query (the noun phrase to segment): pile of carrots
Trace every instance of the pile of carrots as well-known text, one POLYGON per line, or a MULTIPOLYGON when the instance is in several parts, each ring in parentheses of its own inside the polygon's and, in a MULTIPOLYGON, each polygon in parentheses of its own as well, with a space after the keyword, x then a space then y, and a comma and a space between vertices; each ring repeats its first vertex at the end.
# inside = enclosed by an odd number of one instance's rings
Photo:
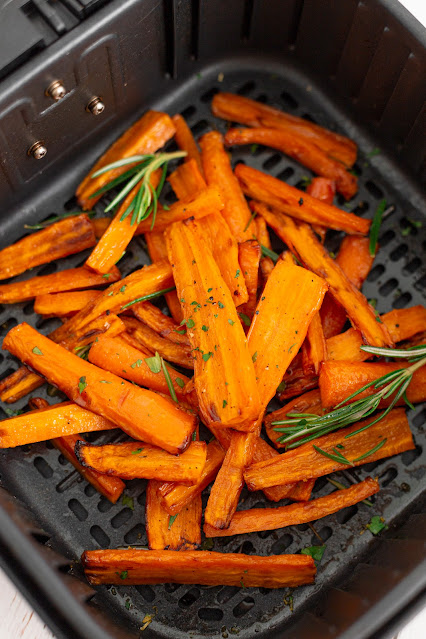
MULTIPOLYGON (((203 525, 207 538, 269 530, 313 521, 366 499, 379 491, 378 480, 370 478, 317 499, 310 499, 316 478, 349 467, 318 452, 345 448, 345 455, 354 461, 386 436, 386 442, 364 460, 370 462, 415 448, 404 408, 395 408, 372 427, 349 439, 359 422, 286 452, 273 423, 291 413, 324 414, 366 383, 381 376, 395 365, 376 361, 359 346, 391 347, 400 342, 417 343, 426 326, 426 309, 420 306, 394 311, 379 317, 360 290, 375 260, 368 235, 371 222, 332 205, 336 191, 349 200, 357 191, 357 179, 351 171, 358 151, 354 141, 299 118, 240 96, 220 92, 213 97, 213 115, 244 126, 229 129, 224 137, 214 130, 205 134, 197 144, 182 116, 149 111, 106 151, 79 186, 76 195, 83 212, 92 209, 110 183, 124 175, 129 163, 101 172, 104 167, 124 159, 153 154, 173 139, 186 156, 167 178, 178 200, 171 207, 158 205, 153 228, 150 216, 136 224, 127 213, 137 190, 135 186, 119 204, 114 217, 90 218, 85 212, 60 220, 0 251, 0 279, 10 278, 36 266, 91 248, 92 252, 83 267, 0 285, 0 304, 34 301, 34 311, 45 317, 59 317, 63 323, 46 337, 24 322, 10 330, 2 346, 22 361, 22 366, 0 382, 0 400, 12 404, 48 382, 61 390, 70 400, 52 406, 40 398, 29 399, 30 411, 0 423, 0 448, 50 440, 99 492, 115 504, 130 479, 147 478, 146 525, 149 549, 87 550, 81 560, 91 584, 150 584, 169 582, 275 588, 313 583, 316 570, 313 557, 303 554, 264 557, 201 551, 202 491, 211 485, 203 525), (243 163, 232 170, 228 146, 262 144, 285 153, 316 174, 305 192, 243 163), (123 278, 116 265, 134 236, 144 234, 152 263, 123 278), (292 500, 290 505, 237 511, 240 495, 245 483, 249 490, 262 490, 268 501, 292 500), (119 444, 91 445, 81 434, 120 427, 132 440, 119 444), (335 260, 323 244, 327 228, 346 232, 335 260), (280 257, 273 252, 268 228, 287 245, 280 257), (276 395, 284 407, 268 415, 268 403, 276 395), (199 439, 200 421, 212 432, 208 443, 199 439), (151 300, 163 296, 170 312, 166 315, 151 300), (348 318, 352 327, 344 331, 348 318)), ((425 366, 415 373, 407 394, 412 403, 426 398, 425 366)), ((159 170, 152 174, 153 190, 162 182, 159 170)))

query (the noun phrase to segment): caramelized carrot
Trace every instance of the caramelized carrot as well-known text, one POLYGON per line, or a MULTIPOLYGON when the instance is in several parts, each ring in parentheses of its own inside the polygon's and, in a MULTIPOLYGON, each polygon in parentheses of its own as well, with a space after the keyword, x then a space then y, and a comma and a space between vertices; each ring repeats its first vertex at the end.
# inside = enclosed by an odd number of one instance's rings
POLYGON ((253 364, 247 346, 245 337, 230 292, 223 279, 207 243, 203 237, 202 232, 197 231, 197 221, 187 221, 172 226, 166 234, 169 254, 179 299, 181 300, 188 335, 194 354, 195 385, 201 414, 205 423, 220 422, 226 426, 233 426, 247 420, 256 419, 259 412, 259 401, 253 364), (235 365, 238 360, 238 371, 235 365))
POLYGON ((260 261, 260 269, 264 283, 267 281, 274 267, 274 263, 271 258, 267 257, 263 257, 260 261))
POLYGON ((35 233, 29 235, 0 251, 0 279, 5 279, 17 275, 37 266, 77 253, 93 246, 96 240, 92 225, 87 215, 83 214, 63 219, 35 233))
POLYGON ((256 308, 258 283, 259 266, 261 255, 261 250, 260 246, 256 240, 249 240, 238 245, 238 257, 242 275, 245 280, 248 294, 248 299, 246 303, 241 306, 240 311, 247 315, 251 319, 256 308))
POLYGON ((34 312, 42 315, 63 317, 69 315, 74 314, 82 309, 90 302, 97 299, 102 293, 96 290, 84 290, 82 291, 74 291, 52 294, 50 293, 37 296, 34 302, 34 312))
POLYGON ((215 537, 278 529, 293 525, 297 525, 320 519, 342 509, 360 502, 378 492, 380 488, 378 481, 368 478, 344 490, 337 490, 326 496, 308 502, 304 502, 276 508, 255 508, 236 512, 228 529, 224 530, 217 530, 207 524, 204 525, 204 532, 207 537, 215 537))
POLYGON ((108 227, 111 222, 111 218, 109 217, 99 217, 101 218, 96 218, 92 220, 91 221, 92 225, 95 235, 96 239, 100 239, 108 227))
POLYGON ((285 433, 277 431, 272 425, 272 422, 286 419, 286 416, 292 413, 307 413, 319 415, 323 415, 323 408, 321 402, 321 398, 319 389, 314 389, 303 394, 289 402, 282 407, 266 415, 264 419, 265 430, 270 440, 279 448, 284 448, 286 445, 276 441, 285 433))
POLYGON ((24 323, 10 330, 3 341, 3 347, 21 359, 24 364, 28 364, 80 405, 89 406, 91 410, 111 420, 133 437, 161 447, 174 455, 186 449, 196 423, 196 418, 180 410, 171 402, 149 391, 141 389, 79 358, 40 334, 24 323))
POLYGON ((189 551, 178 553, 165 550, 132 550, 105 550, 85 551, 81 559, 87 580, 93 585, 106 584, 129 585, 167 583, 171 582, 178 583, 209 585, 219 585, 274 588, 293 587, 304 584, 313 583, 316 571, 314 559, 306 555, 280 555, 265 557, 235 553, 222 553, 203 551, 189 551))
MULTIPOLYGON (((0 303, 4 303, 8 304, 27 301, 43 294, 70 291, 77 289, 85 289, 90 287, 104 285, 105 281, 102 276, 84 267, 80 267, 62 271, 48 275, 34 277, 24 281, 0 285, 0 303)), ((120 273, 116 267, 112 267, 110 275, 110 281, 114 282, 120 279, 120 273)))
POLYGON ((90 432, 115 429, 116 425, 109 420, 71 402, 64 402, 46 408, 42 410, 37 409, 0 422, 0 448, 9 448, 76 434, 83 432, 90 432))
POLYGON ((372 417, 353 425, 313 440, 313 443, 329 454, 333 454, 333 449, 338 445, 342 446, 342 454, 351 462, 351 466, 333 460, 316 451, 311 442, 306 443, 299 447, 282 454, 278 457, 255 464, 248 468, 245 473, 246 484, 250 490, 255 490, 285 482, 304 481, 311 478, 316 478, 340 470, 366 463, 365 459, 371 462, 409 450, 414 449, 414 443, 404 409, 399 408, 393 410, 380 421, 353 437, 347 436, 372 422, 372 417), (356 461, 358 457, 363 456, 384 439, 386 443, 366 458, 356 461))
POLYGON ((376 346, 392 346, 393 342, 385 325, 377 320, 374 311, 365 298, 348 279, 340 267, 331 258, 326 250, 315 237, 309 226, 303 223, 296 223, 289 217, 282 214, 276 210, 271 210, 263 204, 254 203, 255 210, 262 215, 279 236, 308 268, 315 273, 324 277, 334 297, 344 306, 351 321, 361 332, 366 343, 376 346))
MULTIPOLYGON (((393 371, 408 368, 411 364, 404 361, 392 363, 379 363, 339 361, 325 362, 319 376, 319 385, 321 396, 321 402, 325 410, 345 400, 348 396, 357 391, 367 384, 393 371)), ((426 400, 426 366, 415 371, 405 394, 410 403, 419 403, 426 400)), ((356 399, 361 399, 374 393, 377 389, 371 387, 356 397, 356 399)), ((380 406, 384 407, 391 403, 392 397, 382 401, 380 406)), ((404 405, 404 398, 401 397, 397 405, 404 405)))
POLYGON ((357 146, 353 141, 346 137, 299 117, 291 115, 280 110, 241 96, 229 93, 218 93, 213 97, 212 106, 213 114, 231 122, 237 122, 254 127, 269 127, 295 133, 316 144, 331 157, 341 162, 349 168, 356 162, 357 146))
POLYGON ((160 336, 169 340, 177 344, 189 345, 189 340, 186 334, 185 326, 181 326, 170 317, 166 315, 157 307, 149 302, 140 302, 132 306, 132 311, 136 318, 157 332, 160 336))
POLYGON ((228 130, 225 137, 225 144, 228 146, 254 144, 261 144, 278 150, 295 160, 318 175, 335 181, 337 191, 343 195, 348 201, 357 193, 357 178, 346 170, 345 166, 340 162, 332 158, 316 144, 293 132, 271 128, 261 128, 237 128, 228 130))
POLYGON ((283 381, 277 393, 278 399, 283 402, 293 397, 296 397, 310 390, 315 389, 318 385, 318 376, 314 375, 306 376, 303 370, 302 361, 302 353, 300 352, 295 357, 283 378, 283 381))
POLYGON ((111 314, 98 318, 90 323, 84 330, 79 333, 72 334, 64 340, 58 343, 68 350, 80 356, 80 354, 83 348, 92 344, 101 336, 115 337, 125 332, 126 328, 122 320, 116 314, 111 314))
POLYGON ((116 140, 95 164, 89 173, 80 184, 77 189, 76 194, 79 204, 85 209, 91 209, 103 194, 98 192, 111 181, 124 173, 132 165, 127 165, 110 170, 92 179, 93 174, 113 162, 140 154, 153 154, 174 136, 175 128, 169 116, 165 113, 148 111, 116 140))
POLYGON ((250 211, 237 180, 233 173, 229 158, 223 145, 223 139, 221 134, 215 131, 211 131, 203 136, 200 141, 203 168, 206 180, 209 185, 214 185, 220 190, 225 206, 222 213, 230 229, 232 234, 239 243, 251 239, 251 235, 250 230, 247 226, 250 220, 250 211))
MULTIPOLYGON (((168 261, 167 247, 164 235, 164 231, 152 231, 145 234, 145 239, 147 243, 149 254, 152 262, 164 261, 168 261)), ((183 315, 180 303, 176 291, 171 291, 165 294, 165 297, 168 307, 173 318, 179 325, 182 320, 183 315)))
POLYGON ((202 172, 194 159, 188 159, 190 160, 180 165, 176 170, 171 173, 167 179, 171 186, 177 198, 180 199, 194 195, 206 188, 206 184, 202 172))
POLYGON ((172 551, 184 551, 197 549, 201 543, 201 522, 202 510, 201 495, 195 498, 176 516, 172 518, 162 505, 159 491, 163 483, 153 480, 149 480, 146 494, 146 531, 150 550, 157 551, 165 550, 172 551))
POLYGON ((239 163, 235 170, 235 174, 245 195, 268 205, 298 220, 336 230, 342 230, 349 234, 360 234, 364 235, 368 233, 371 221, 344 211, 315 198, 304 192, 278 179, 251 167, 239 163))
POLYGON ((272 249, 270 238, 267 226, 265 220, 261 216, 257 216, 254 221, 255 227, 255 237, 260 245, 270 249, 272 249))
MULTIPOLYGON (((314 177, 311 181, 306 190, 306 191, 310 196, 320 200, 330 205, 333 205, 334 196, 336 191, 336 185, 334 181, 323 177, 314 177)), ((326 232, 326 228, 314 224, 313 229, 318 236, 320 237, 321 243, 324 243, 326 232)))
POLYGON ((327 359, 327 348, 321 321, 320 313, 319 312, 314 315, 309 326, 306 338, 302 346, 302 365, 304 373, 307 375, 313 374, 318 375, 321 363, 327 359))
POLYGON ((80 440, 75 449, 78 460, 84 467, 91 468, 99 472, 129 480, 139 478, 154 479, 164 481, 169 480, 183 483, 187 485, 193 485, 197 483, 201 476, 206 460, 206 442, 192 441, 185 451, 179 455, 173 455, 158 447, 141 441, 101 445, 92 445, 80 440))
POLYGON ((189 162, 194 161, 196 164, 201 175, 203 174, 201 156, 198 147, 190 129, 185 120, 179 113, 171 117, 176 130, 175 135, 175 139, 178 146, 181 150, 186 151, 187 155, 184 161, 189 162))

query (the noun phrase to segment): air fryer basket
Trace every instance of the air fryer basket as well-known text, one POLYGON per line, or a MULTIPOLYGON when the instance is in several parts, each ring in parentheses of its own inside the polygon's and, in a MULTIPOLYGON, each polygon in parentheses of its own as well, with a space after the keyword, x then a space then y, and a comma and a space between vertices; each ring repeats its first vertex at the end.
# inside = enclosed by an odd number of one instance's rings
MULTIPOLYGON (((426 246, 426 232, 410 222, 422 219, 420 182, 424 149, 423 78, 426 64, 419 25, 395 3, 326 0, 172 2, 131 0, 109 5, 49 49, 49 56, 39 53, 37 69, 29 63, 3 81, 0 103, 0 138, 4 163, 0 168, 0 191, 4 210, 0 231, 3 245, 22 237, 25 225, 74 208, 73 192, 77 183, 103 148, 148 107, 183 113, 196 137, 213 127, 225 132, 226 123, 211 116, 210 101, 216 91, 231 91, 264 101, 349 135, 359 143, 359 191, 348 209, 370 218, 383 197, 396 208, 382 225, 378 258, 363 289, 367 297, 376 299, 379 313, 425 302, 426 274, 421 258, 426 246), (52 105, 39 94, 44 82, 59 75, 72 90, 62 103, 52 105), (45 164, 24 155, 35 138, 44 140, 49 152, 45 164), (106 113, 98 118, 84 112, 85 99, 100 94, 106 104, 106 113)), ((146 544, 144 520, 145 481, 129 481, 127 492, 134 500, 134 511, 120 503, 113 505, 88 485, 49 442, 0 453, 0 549, 2 563, 59 637, 122 639, 138 636, 146 613, 154 618, 141 637, 227 637, 350 638, 385 637, 422 602, 425 592, 424 540, 426 520, 422 484, 426 468, 426 453, 422 447, 426 410, 420 407, 408 414, 417 449, 344 473, 346 483, 377 475, 382 488, 371 509, 360 503, 310 525, 214 540, 214 551, 262 554, 295 553, 309 545, 327 544, 315 584, 291 591, 174 585, 89 588, 77 560, 84 549, 146 544), (374 513, 384 517, 390 528, 377 539, 365 527, 374 513)), ((273 150, 234 149, 232 157, 296 185, 309 171, 273 150)), ((0 307, 1 335, 23 320, 47 334, 57 324, 34 315, 32 303, 0 307)), ((136 238, 119 265, 125 275, 148 261, 143 239, 136 238)), ((86 255, 80 254, 34 270, 32 276, 83 264, 86 255)), ((261 494, 243 490, 240 509, 266 505, 261 494)), ((19 365, 6 351, 1 356, 1 378, 19 365)), ((323 477, 314 486, 315 499, 335 490, 323 477)), ((120 432, 90 435, 96 443, 118 440, 120 432)), ((342 235, 330 231, 327 245, 332 252, 338 248, 342 235)), ((35 393, 55 402, 60 398, 47 387, 35 393)), ((11 408, 27 409, 27 397, 11 408)))

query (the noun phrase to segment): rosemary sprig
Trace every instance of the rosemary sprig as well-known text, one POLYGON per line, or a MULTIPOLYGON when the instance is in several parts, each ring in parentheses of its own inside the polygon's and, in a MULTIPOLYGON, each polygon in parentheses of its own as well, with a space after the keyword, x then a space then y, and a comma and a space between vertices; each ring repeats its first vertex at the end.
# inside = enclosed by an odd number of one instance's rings
POLYGON ((278 254, 267 247, 263 245, 261 245, 262 255, 265 257, 270 257, 276 264, 277 260, 278 262, 279 256, 278 254))
POLYGON ((135 304, 141 302, 147 301, 163 295, 176 289, 175 288, 174 286, 152 293, 151 293, 136 299, 128 303, 121 307, 121 311, 122 311, 135 304))
POLYGON ((371 226, 370 230, 369 241, 369 252, 372 257, 374 257, 376 253, 377 247, 378 237, 381 225, 383 215, 385 211, 386 207, 386 200, 383 199, 379 204, 374 216, 371 226))
MULTIPOLYGON (((280 420, 272 423, 275 431, 286 433, 277 440, 281 443, 288 443, 287 448, 295 448, 312 440, 356 422, 373 414, 379 406, 382 399, 388 399, 393 395, 392 401, 385 411, 375 418, 368 424, 345 436, 347 438, 354 436, 376 423, 389 413, 401 397, 405 400, 408 406, 413 407, 406 397, 406 392, 415 371, 419 369, 426 364, 426 344, 403 351, 411 356, 413 363, 407 368, 393 371, 371 382, 352 394, 336 406, 334 410, 323 416, 289 413, 286 420, 280 420), (372 386, 375 392, 370 396, 352 401, 356 397, 372 386), (282 428, 278 426, 287 426, 282 428)), ((393 349, 378 349, 371 347, 361 347, 368 352, 394 357, 399 357, 400 351, 393 349)), ((364 456, 370 455, 379 448, 376 448, 364 456)))
POLYGON ((136 194, 127 208, 123 213, 120 219, 122 221, 132 214, 131 225, 138 224, 152 215, 151 229, 154 227, 158 206, 158 199, 165 182, 168 164, 172 160, 187 156, 185 151, 177 151, 179 152, 137 155, 114 162, 95 172, 91 178, 95 178, 109 171, 129 165, 133 165, 121 175, 111 181, 93 194, 92 197, 97 197, 125 182, 126 184, 106 207, 105 212, 110 211, 124 199, 132 189, 140 184, 136 194), (151 183, 152 174, 162 167, 162 174, 158 186, 154 189, 151 183))

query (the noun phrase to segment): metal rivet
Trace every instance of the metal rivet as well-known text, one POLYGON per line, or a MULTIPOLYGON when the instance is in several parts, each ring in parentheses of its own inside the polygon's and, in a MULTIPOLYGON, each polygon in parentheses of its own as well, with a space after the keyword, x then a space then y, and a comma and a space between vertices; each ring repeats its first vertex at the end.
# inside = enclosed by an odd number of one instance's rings
POLYGON ((28 149, 27 154, 38 160, 44 158, 47 153, 47 149, 41 141, 37 141, 28 149))
POLYGON ((62 82, 58 80, 54 80, 45 91, 46 95, 57 101, 63 98, 66 94, 66 89, 62 82))
POLYGON ((105 105, 99 97, 93 97, 89 102, 86 107, 86 110, 90 112, 94 115, 100 115, 105 109, 105 105))

